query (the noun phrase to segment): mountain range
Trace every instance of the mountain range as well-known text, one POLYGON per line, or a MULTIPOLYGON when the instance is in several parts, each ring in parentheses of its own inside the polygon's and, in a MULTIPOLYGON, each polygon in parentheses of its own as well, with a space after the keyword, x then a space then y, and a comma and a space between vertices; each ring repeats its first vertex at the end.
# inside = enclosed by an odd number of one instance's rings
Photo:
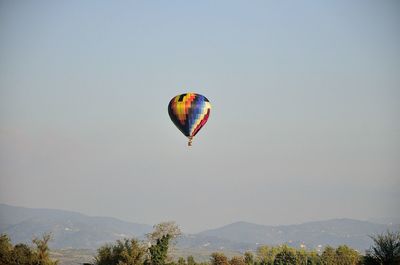
MULTIPOLYGON (((333 219, 323 221, 309 222, 301 224, 274 226, 262 225, 245 222, 237 222, 219 228, 208 230, 195 234, 184 234, 178 241, 176 247, 182 249, 200 251, 221 251, 225 250, 236 251, 256 250, 260 245, 273 245, 286 244, 296 247, 305 247, 318 250, 327 245, 336 246, 345 244, 361 251, 368 249, 372 243, 370 236, 390 230, 399 230, 400 225, 376 223, 351 219, 333 219)), ((145 234, 153 230, 151 225, 132 223, 109 217, 94 217, 74 212, 50 209, 34 209, 0 204, 0 233, 9 235, 14 243, 29 243, 34 236, 39 236, 44 233, 51 232, 53 236, 50 247, 56 249, 95 249, 104 244, 119 239, 130 237, 135 237, 139 239, 144 239, 145 234)))
POLYGON ((99 247, 105 243, 114 241, 126 237, 142 237, 151 230, 153 226, 122 221, 114 218, 106 217, 93 217, 74 212, 68 211, 49 209, 35 209, 11 206, 0 203, 0 233, 4 233, 10 236, 11 240, 16 243, 18 242, 29 243, 34 236, 39 236, 48 232, 52 233, 53 239, 50 244, 50 248, 76 248, 93 249, 99 247))

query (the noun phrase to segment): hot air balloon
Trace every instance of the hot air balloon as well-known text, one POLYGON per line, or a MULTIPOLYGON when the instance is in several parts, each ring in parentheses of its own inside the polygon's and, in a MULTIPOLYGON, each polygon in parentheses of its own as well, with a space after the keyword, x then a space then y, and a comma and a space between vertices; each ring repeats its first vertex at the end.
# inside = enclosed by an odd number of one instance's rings
POLYGON ((209 100, 205 97, 199 94, 193 93, 186 93, 173 97, 169 103, 168 108, 169 115, 172 121, 181 132, 189 139, 188 146, 191 146, 193 138, 205 124, 209 118, 211 107, 209 100))

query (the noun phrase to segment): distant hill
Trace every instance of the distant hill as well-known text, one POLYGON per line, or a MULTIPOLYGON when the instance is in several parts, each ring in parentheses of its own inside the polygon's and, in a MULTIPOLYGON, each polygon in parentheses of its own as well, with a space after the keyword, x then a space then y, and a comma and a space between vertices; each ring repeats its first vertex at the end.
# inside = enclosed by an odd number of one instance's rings
POLYGON ((276 245, 285 243, 298 248, 302 243, 308 248, 317 249, 328 245, 335 246, 346 244, 361 251, 368 249, 371 245, 372 241, 369 236, 389 230, 398 230, 400 225, 386 225, 350 219, 331 219, 333 220, 319 221, 293 225, 275 226, 269 226, 243 222, 239 222, 227 225, 220 228, 205 231, 196 235, 197 239, 209 237, 212 238, 221 240, 221 248, 225 247, 222 241, 229 241, 229 245, 241 243, 241 249, 236 250, 256 249, 259 245, 276 245))
MULTIPOLYGON (((335 246, 346 244, 361 251, 368 249, 373 241, 367 236, 384 232, 388 230, 399 230, 400 225, 388 225, 350 219, 334 219, 330 220, 283 226, 273 226, 261 225, 245 222, 237 222, 215 229, 208 230, 197 234, 185 234, 178 241, 176 247, 181 253, 210 253, 214 251, 221 251, 242 252, 248 250, 255 250, 261 245, 277 245, 285 243, 298 248, 302 243, 309 249, 318 249, 328 245, 335 246)), ((139 239, 152 230, 152 226, 144 224, 131 223, 108 217, 92 217, 75 212, 47 209, 33 209, 0 204, 0 233, 5 233, 9 235, 14 243, 21 242, 29 243, 34 235, 39 236, 46 232, 52 232, 54 240, 49 244, 52 249, 95 249, 107 242, 111 242, 126 237, 135 237, 139 239)))
POLYGON ((74 212, 60 210, 46 209, 35 209, 20 207, 16 207, 3 204, 0 204, 0 233, 5 233, 10 236, 13 242, 22 242, 29 243, 35 235, 39 236, 44 233, 49 232, 53 233, 53 239, 50 244, 50 248, 81 248, 94 249, 107 242, 111 242, 124 237, 133 237, 131 236, 142 237, 153 229, 151 225, 131 223, 108 217, 93 217, 74 212))

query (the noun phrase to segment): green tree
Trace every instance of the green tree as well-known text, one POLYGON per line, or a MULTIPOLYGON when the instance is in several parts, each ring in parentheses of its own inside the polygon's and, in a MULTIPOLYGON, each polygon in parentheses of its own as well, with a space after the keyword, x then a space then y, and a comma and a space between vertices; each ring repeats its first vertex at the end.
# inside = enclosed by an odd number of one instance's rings
POLYGON ((303 249, 298 249, 300 250, 296 250, 296 264, 301 265, 307 265, 308 263, 308 255, 307 251, 303 249))
POLYGON ((334 248, 330 246, 326 246, 321 256, 322 264, 325 265, 335 265, 336 263, 336 255, 335 250, 334 248))
POLYGON ((146 252, 146 248, 140 245, 138 241, 134 239, 125 239, 123 240, 119 240, 114 244, 108 244, 101 247, 97 250, 97 255, 95 258, 95 264, 98 265, 143 265, 144 259, 146 252))
POLYGON ((370 236, 373 240, 374 244, 366 253, 365 262, 366 264, 379 265, 396 265, 400 264, 400 232, 394 232, 386 231, 388 232, 375 236, 370 236))
POLYGON ((35 248, 32 248, 24 244, 18 244, 14 246, 12 245, 10 240, 7 235, 0 235, 0 265, 56 265, 59 261, 54 261, 50 259, 49 254, 49 250, 48 243, 51 239, 51 234, 46 234, 41 238, 35 238, 33 241, 35 248))
POLYGON ((321 256, 315 251, 310 251, 309 253, 308 251, 307 265, 322 265, 321 256))
POLYGON ((8 236, 4 234, 3 233, 0 237, 0 265, 8 265, 10 264, 12 259, 12 255, 13 247, 8 236))
POLYGON ((178 265, 186 265, 186 261, 183 257, 179 257, 177 264, 178 265))
POLYGON ((228 259, 227 258, 223 253, 215 252, 211 254, 211 265, 229 265, 228 259))
POLYGON ((257 250, 257 258, 260 264, 261 265, 273 265, 274 263, 275 256, 279 253, 282 247, 276 247, 264 246, 260 246, 257 250))
POLYGON ((25 265, 42 264, 46 264, 44 263, 39 263, 37 256, 33 253, 30 247, 25 244, 19 244, 15 245, 12 251, 12 262, 9 263, 15 265, 19 265, 23 264, 25 265))
POLYGON ((247 251, 247 252, 244 253, 244 260, 246 265, 254 265, 254 256, 252 252, 247 251))
POLYGON ((173 262, 172 258, 168 255, 173 248, 176 243, 176 240, 182 233, 178 225, 173 221, 170 221, 166 222, 162 222, 153 226, 154 230, 150 233, 146 234, 146 236, 148 240, 151 245, 156 245, 159 239, 161 239, 166 236, 168 236, 168 242, 167 255, 164 261, 166 263, 171 263, 173 262))
POLYGON ((188 256, 187 259, 187 265, 197 265, 195 261, 193 256, 188 256))
POLYGON ((171 237, 169 234, 167 234, 158 239, 157 238, 157 243, 149 248, 150 256, 150 264, 153 265, 164 265, 166 264, 166 260, 167 258, 169 241, 171 237))
POLYGON ((357 265, 360 260, 360 256, 357 251, 354 250, 345 245, 340 245, 336 250, 336 265, 357 265))
POLYGON ((40 238, 34 238, 32 242, 35 246, 36 247, 35 252, 38 263, 38 265, 54 265, 58 264, 58 261, 52 261, 49 257, 49 249, 48 244, 51 239, 51 234, 45 234, 40 238))
POLYGON ((230 265, 246 265, 244 258, 241 256, 234 256, 229 262, 230 265))
POLYGON ((272 264, 277 265, 297 265, 296 254, 295 250, 292 249, 285 245, 281 248, 281 249, 279 253, 275 256, 274 263, 272 264))

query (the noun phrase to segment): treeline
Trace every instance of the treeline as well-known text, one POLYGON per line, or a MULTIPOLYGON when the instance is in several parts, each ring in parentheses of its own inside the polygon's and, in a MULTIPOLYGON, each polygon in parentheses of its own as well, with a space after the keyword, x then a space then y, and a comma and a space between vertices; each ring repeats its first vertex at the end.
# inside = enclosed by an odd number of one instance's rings
POLYGON ((50 259, 49 254, 49 250, 48 243, 51 237, 48 233, 41 238, 35 238, 32 242, 34 247, 23 244, 12 245, 10 238, 6 235, 0 235, 0 265, 57 265, 58 261, 54 261, 50 259))
POLYGON ((326 247, 322 254, 315 251, 310 251, 303 249, 298 249, 284 245, 275 247, 263 246, 258 248, 255 254, 251 252, 245 252, 243 256, 235 256, 229 260, 223 253, 213 253, 211 256, 211 265, 281 265, 285 264, 292 265, 335 265, 339 264, 344 265, 352 265, 363 264, 361 262, 362 258, 357 251, 344 245, 337 248, 326 247))
MULTIPOLYGON (((364 256, 357 251, 345 245, 335 248, 328 246, 320 253, 313 250, 298 249, 284 245, 272 247, 268 246, 260 246, 255 253, 246 251, 243 255, 229 258, 223 253, 216 252, 212 253, 208 262, 197 263, 192 255, 186 258, 181 257, 177 260, 173 260, 168 254, 176 239, 181 233, 179 227, 173 222, 167 222, 156 225, 153 232, 147 235, 147 244, 134 239, 117 240, 114 244, 107 244, 99 248, 93 260, 93 265, 400 265, 400 233, 387 232, 383 234, 372 237, 374 243, 364 256)), ((34 248, 23 244, 12 245, 7 235, 1 235, 0 240, 0 265, 56 265, 58 261, 52 261, 49 257, 48 243, 51 237, 47 234, 42 238, 33 240, 34 248)))
POLYGON ((137 250, 133 251, 132 246, 139 246, 137 241, 119 241, 115 244, 106 246, 100 249, 96 258, 95 265, 194 265, 365 265, 400 265, 400 253, 394 255, 387 253, 375 258, 372 253, 365 255, 361 255, 355 250, 345 245, 335 248, 327 246, 321 254, 314 251, 309 251, 302 249, 298 249, 284 245, 276 247, 264 246, 259 247, 256 253, 250 252, 245 252, 243 256, 235 256, 229 259, 224 253, 218 252, 212 253, 209 262, 196 262, 192 255, 186 258, 180 257, 177 261, 173 261, 167 256, 166 247, 167 242, 164 237, 158 244, 152 246, 149 255, 146 259, 146 249, 137 250), (127 253, 135 253, 133 256, 127 253), (151 251, 157 249, 160 251, 151 251))
POLYGON ((320 253, 314 250, 298 249, 284 245, 272 247, 270 246, 260 246, 255 253, 251 252, 246 252, 241 256, 235 256, 229 259, 224 253, 215 252, 211 254, 209 262, 197 263, 192 255, 186 258, 180 257, 177 261, 173 261, 168 254, 169 244, 174 242, 175 238, 180 235, 180 230, 173 222, 156 225, 154 231, 148 235, 149 246, 141 245, 136 239, 118 241, 114 244, 109 244, 100 248, 95 259, 95 265, 400 265, 400 233, 395 233, 387 232, 383 234, 372 237, 374 244, 363 256, 357 251, 345 245, 339 246, 335 248, 328 246, 320 253))

